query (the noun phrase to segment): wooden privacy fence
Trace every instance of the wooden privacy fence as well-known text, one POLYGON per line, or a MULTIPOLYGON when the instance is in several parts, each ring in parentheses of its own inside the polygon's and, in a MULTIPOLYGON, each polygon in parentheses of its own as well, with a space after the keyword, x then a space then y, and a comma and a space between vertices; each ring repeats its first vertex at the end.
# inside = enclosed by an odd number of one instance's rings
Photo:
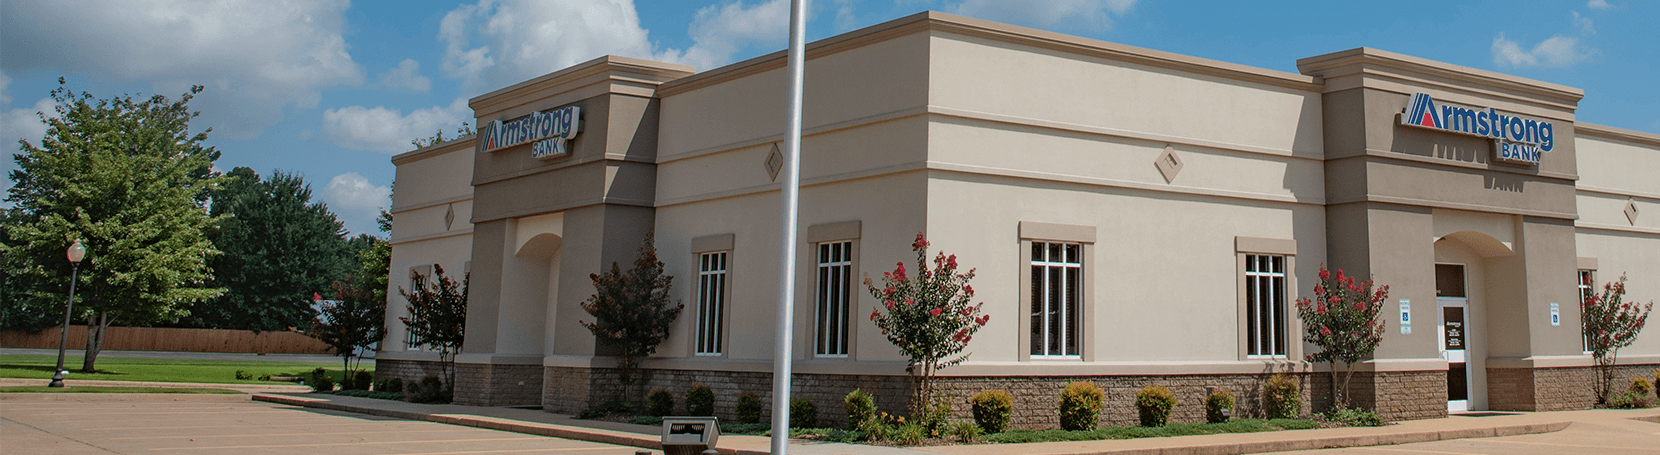
MULTIPOLYGON (((296 354, 331 354, 332 350, 323 342, 298 332, 274 331, 256 332, 241 330, 131 327, 109 327, 101 349, 116 350, 296 354)), ((0 331, 0 347, 17 348, 57 349, 60 341, 60 327, 54 327, 33 334, 17 330, 0 331)), ((70 326, 67 348, 72 349, 84 349, 86 345, 86 326, 70 326)))

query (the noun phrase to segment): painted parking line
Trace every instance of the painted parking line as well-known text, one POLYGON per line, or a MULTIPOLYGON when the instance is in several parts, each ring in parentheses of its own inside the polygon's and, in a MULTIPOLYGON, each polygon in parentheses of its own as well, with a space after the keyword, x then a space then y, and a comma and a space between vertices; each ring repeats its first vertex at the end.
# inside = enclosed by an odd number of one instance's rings
POLYGON ((212 435, 182 435, 160 436, 122 437, 108 438, 112 440, 133 440, 179 438, 212 438, 237 437, 297 436, 340 435, 373 435, 407 433, 434 433, 457 432, 472 432, 480 430, 469 428, 467 429, 432 430, 386 431, 358 432, 332 432, 286 433, 260 434, 212 435))
POLYGON ((540 437, 522 437, 520 438, 491 438, 469 439, 443 440, 397 441, 346 443, 320 443, 273 445, 218 446, 210 447, 186 447, 152 448, 151 451, 168 450, 211 450, 273 448, 307 447, 349 446, 362 445, 418 444, 452 443, 457 442, 489 442, 531 440, 554 440, 554 438, 540 437))

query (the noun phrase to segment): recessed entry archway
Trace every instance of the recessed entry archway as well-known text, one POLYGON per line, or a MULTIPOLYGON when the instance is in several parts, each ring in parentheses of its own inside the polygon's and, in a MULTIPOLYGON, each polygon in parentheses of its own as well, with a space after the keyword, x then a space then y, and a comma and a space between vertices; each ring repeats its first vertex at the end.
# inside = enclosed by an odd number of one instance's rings
POLYGON ((1473 231, 1459 231, 1439 237, 1434 243, 1436 298, 1435 314, 1425 322, 1435 323, 1437 348, 1441 358, 1448 361, 1447 394, 1449 413, 1488 409, 1486 362, 1493 344, 1495 325, 1488 322, 1494 308, 1505 306, 1497 301, 1489 277, 1509 259, 1516 255, 1513 246, 1484 233, 1473 231))

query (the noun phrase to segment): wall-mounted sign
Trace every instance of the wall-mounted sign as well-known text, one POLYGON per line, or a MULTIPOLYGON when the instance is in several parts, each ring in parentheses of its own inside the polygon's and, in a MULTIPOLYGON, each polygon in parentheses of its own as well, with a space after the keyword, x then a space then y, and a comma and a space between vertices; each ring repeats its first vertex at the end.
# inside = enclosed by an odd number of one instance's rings
POLYGON ((1411 97, 1406 109, 1399 118, 1399 124, 1491 139, 1493 143, 1493 156, 1495 160, 1515 164, 1538 165, 1542 154, 1554 149, 1554 125, 1550 123, 1503 114, 1493 108, 1475 109, 1436 103, 1427 93, 1414 93, 1411 97))
POLYGON ((1551 326, 1560 326, 1560 308, 1559 304, 1555 302, 1551 302, 1549 305, 1550 316, 1551 326))
POLYGON ((569 155, 569 143, 580 131, 580 108, 575 105, 563 108, 533 113, 527 117, 509 122, 498 120, 483 125, 478 133, 478 151, 487 152, 532 142, 532 158, 551 158, 569 155))
POLYGON ((1399 303, 1400 311, 1400 334, 1411 334, 1411 326, 1410 299, 1400 299, 1399 303))
POLYGON ((1466 333, 1464 321, 1464 308, 1449 306, 1443 308, 1443 313, 1444 349, 1449 351, 1466 349, 1465 336, 1466 333))

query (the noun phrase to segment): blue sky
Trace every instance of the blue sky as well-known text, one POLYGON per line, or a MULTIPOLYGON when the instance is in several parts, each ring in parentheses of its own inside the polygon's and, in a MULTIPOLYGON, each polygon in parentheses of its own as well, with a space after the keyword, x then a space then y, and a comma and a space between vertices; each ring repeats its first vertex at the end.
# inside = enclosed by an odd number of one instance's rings
MULTIPOLYGON (((465 104, 470 97, 607 53, 689 64, 703 71, 786 47, 788 0, 678 0, 286 1, 204 2, 148 0, 76 1, 0 0, 0 139, 13 154, 18 138, 38 143, 44 129, 33 113, 51 108, 47 95, 62 75, 72 88, 103 97, 124 93, 178 96, 194 83, 208 88, 192 105, 203 112, 194 126, 215 128, 208 141, 224 153, 217 167, 249 166, 264 176, 277 169, 301 173, 354 233, 374 233, 373 214, 386 204, 394 169, 388 158, 411 148, 408 141, 441 129, 451 133, 471 116, 465 104)), ((1194 2, 1119 0, 811 0, 808 39, 824 38, 927 9, 1293 73, 1296 59, 1358 47, 1374 48, 1585 89, 1578 120, 1660 134, 1660 0, 1303 2, 1194 2)), ((17 169, 8 158, 0 168, 17 169)))

